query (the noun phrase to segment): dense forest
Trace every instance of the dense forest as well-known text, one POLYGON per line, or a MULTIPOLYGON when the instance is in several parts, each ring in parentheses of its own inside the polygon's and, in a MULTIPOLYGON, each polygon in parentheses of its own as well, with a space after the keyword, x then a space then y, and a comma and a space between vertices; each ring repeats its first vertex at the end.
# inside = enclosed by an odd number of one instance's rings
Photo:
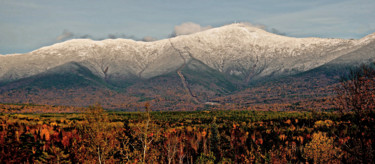
POLYGON ((373 112, 364 120, 357 120, 355 113, 340 114, 332 112, 273 112, 251 111, 224 111, 218 110, 187 112, 106 112, 99 106, 94 106, 87 109, 86 113, 58 114, 4 114, 0 116, 0 141, 0 163, 262 163, 266 162, 277 163, 297 163, 301 162, 318 163, 357 163, 361 161, 368 163, 374 163, 374 138, 375 127, 374 120, 375 116, 373 112), (359 126, 357 121, 361 121, 359 126))

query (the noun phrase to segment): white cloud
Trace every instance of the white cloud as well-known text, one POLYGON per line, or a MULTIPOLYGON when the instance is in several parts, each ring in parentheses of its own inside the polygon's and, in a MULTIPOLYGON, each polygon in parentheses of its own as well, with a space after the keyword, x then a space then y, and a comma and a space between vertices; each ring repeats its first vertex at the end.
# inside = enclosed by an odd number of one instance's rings
POLYGON ((150 36, 147 36, 143 38, 142 41, 147 42, 151 42, 156 40, 158 40, 150 36))
POLYGON ((212 28, 212 26, 206 26, 204 27, 198 24, 191 22, 186 22, 176 26, 174 28, 174 34, 171 35, 173 36, 186 35, 195 33, 207 30, 212 28))
POLYGON ((72 38, 73 36, 74 38, 74 34, 73 33, 68 31, 69 30, 64 30, 62 34, 56 38, 57 41, 61 41, 72 38))
POLYGON ((266 30, 266 26, 265 25, 261 25, 259 24, 255 25, 249 22, 242 22, 240 23, 251 27, 255 27, 261 29, 266 30))

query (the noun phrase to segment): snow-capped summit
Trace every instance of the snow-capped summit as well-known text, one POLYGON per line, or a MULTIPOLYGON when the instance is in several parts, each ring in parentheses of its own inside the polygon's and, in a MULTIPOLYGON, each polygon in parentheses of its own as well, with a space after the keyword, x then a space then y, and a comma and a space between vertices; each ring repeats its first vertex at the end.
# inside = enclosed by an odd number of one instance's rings
MULTIPOLYGON (((374 42, 375 33, 358 40, 311 38, 296 38, 277 35, 258 28, 242 24, 232 24, 188 35, 184 35, 152 42, 146 42, 123 39, 110 39, 99 41, 95 41, 87 39, 75 39, 41 48, 29 53, 14 55, 0 55, 0 81, 10 81, 40 74, 68 63, 74 62, 86 67, 95 74, 103 78, 120 78, 124 79, 135 78, 146 79, 176 71, 182 67, 187 66, 189 62, 193 60, 198 61, 219 72, 242 79, 246 82, 268 76, 289 75, 313 69, 374 42)), ((375 57, 375 53, 373 51, 371 56, 375 57)))

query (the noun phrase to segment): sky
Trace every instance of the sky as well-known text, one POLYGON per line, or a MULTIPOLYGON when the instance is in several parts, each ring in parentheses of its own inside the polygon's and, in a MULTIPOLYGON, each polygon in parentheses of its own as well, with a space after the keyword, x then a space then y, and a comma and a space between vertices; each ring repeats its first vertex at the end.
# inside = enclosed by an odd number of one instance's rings
POLYGON ((75 38, 87 38, 98 40, 113 38, 125 38, 148 41, 163 39, 176 35, 193 33, 194 32, 237 22, 247 22, 262 27, 271 32, 293 37, 353 38, 357 39, 375 32, 375 0, 241 0, 120 0, 0 0, 0 54, 25 53, 45 46, 75 38))

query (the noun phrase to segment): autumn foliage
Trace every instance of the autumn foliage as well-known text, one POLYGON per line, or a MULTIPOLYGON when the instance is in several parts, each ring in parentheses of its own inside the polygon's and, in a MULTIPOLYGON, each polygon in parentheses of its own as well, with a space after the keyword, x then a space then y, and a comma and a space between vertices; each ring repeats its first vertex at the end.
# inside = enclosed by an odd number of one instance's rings
MULTIPOLYGON (((266 162, 277 163, 298 162, 321 163, 333 163, 344 161, 355 164, 359 159, 353 152, 359 151, 357 141, 357 128, 353 122, 353 114, 339 115, 335 113, 284 112, 225 111, 179 112, 150 112, 149 114, 141 112, 106 112, 99 106, 91 106, 85 113, 67 114, 4 114, 0 116, 0 163, 31 163, 153 163, 262 163, 266 162)), ((368 152, 373 152, 374 134, 368 133, 365 142, 368 152)), ((368 163, 374 160, 372 158, 368 158, 368 163)))

